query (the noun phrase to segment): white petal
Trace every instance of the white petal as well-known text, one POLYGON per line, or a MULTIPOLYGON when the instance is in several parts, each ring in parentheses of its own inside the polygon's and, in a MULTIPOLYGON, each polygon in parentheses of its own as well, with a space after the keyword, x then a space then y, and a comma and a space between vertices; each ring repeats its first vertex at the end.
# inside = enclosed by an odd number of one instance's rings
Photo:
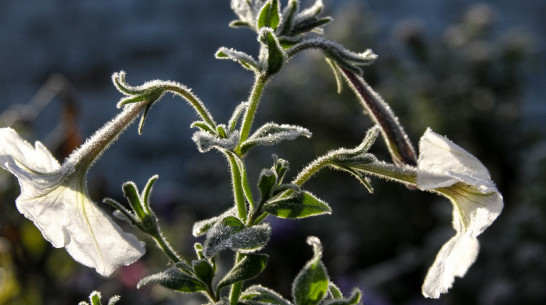
POLYGON ((476 259, 479 249, 479 244, 477 239, 467 234, 458 234, 445 243, 439 252, 433 264, 430 268, 426 276, 422 289, 422 293, 425 297, 432 298, 439 298, 440 294, 445 293, 451 288, 456 276, 460 277, 464 276, 468 269, 476 259))
POLYGON ((51 173, 61 168, 58 162, 45 147, 40 142, 36 142, 34 147, 22 138, 11 128, 0 128, 0 166, 1 166, 9 170, 6 166, 7 165, 12 168, 23 168, 26 170, 41 173, 51 173))
POLYGON ((483 184, 487 186, 494 186, 490 178, 489 172, 478 159, 448 139, 435 133, 428 128, 420 140, 419 148, 420 152, 417 171, 417 183, 420 189, 424 190, 428 190, 452 185, 460 181, 472 185, 483 184))
POLYGON ((123 232, 119 226, 90 200, 87 195, 77 190, 68 187, 62 194, 63 199, 72 203, 66 206, 66 215, 70 215, 64 229, 69 237, 65 246, 66 249, 75 260, 87 266, 95 268, 99 274, 106 276, 110 275, 115 269, 121 265, 128 265, 139 259, 145 252, 144 243, 140 242, 134 235, 123 232))
POLYGON ((458 183, 450 187, 440 188, 437 191, 450 199, 453 205, 453 226, 456 231, 460 233, 467 233, 474 237, 476 237, 492 224, 495 219, 499 216, 503 208, 503 198, 496 188, 488 189, 489 193, 484 193, 479 188, 462 183, 458 183))

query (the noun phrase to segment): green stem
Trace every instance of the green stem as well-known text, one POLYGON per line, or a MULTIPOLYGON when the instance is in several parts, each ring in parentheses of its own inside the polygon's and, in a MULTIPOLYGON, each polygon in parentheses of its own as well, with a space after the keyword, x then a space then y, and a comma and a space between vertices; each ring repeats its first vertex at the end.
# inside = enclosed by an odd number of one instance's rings
MULTIPOLYGON (((267 82, 268 76, 263 74, 256 74, 255 81, 249 99, 249 105, 244 116, 240 133, 240 143, 242 143, 248 138, 253 120, 265 85, 267 82)), ((236 151, 240 151, 240 144, 239 145, 236 151)))
MULTIPOLYGON (((377 161, 349 166, 351 168, 361 172, 388 180, 393 180, 410 186, 417 187, 416 181, 417 177, 417 171, 415 167, 405 166, 406 165, 399 166, 389 163, 377 161)), ((318 158, 303 169, 291 183, 301 186, 306 182, 317 172, 326 166, 336 166, 334 161, 335 155, 330 154, 318 158)))
POLYGON ((168 86, 166 89, 169 91, 176 93, 181 96, 189 102, 200 116, 202 117, 204 121, 208 124, 215 130, 216 128, 216 124, 214 120, 209 112, 200 99, 195 96, 191 91, 175 86, 168 86))
MULTIPOLYGON (((229 299, 230 305, 237 305, 238 303, 239 298, 241 294, 243 282, 236 282, 238 283, 232 284, 230 292, 229 299)), ((238 253, 237 252, 235 260, 235 264, 237 264, 242 258, 242 254, 238 253)))
POLYGON ((158 229, 156 233, 150 235, 154 238, 154 239, 158 245, 169 258, 173 263, 185 262, 175 251, 166 240, 162 233, 158 229))
POLYGON ((233 191, 235 202, 237 209, 239 218, 244 222, 246 222, 247 212, 244 192, 242 184, 242 174, 239 169, 236 158, 229 152, 227 152, 226 155, 228 159, 230 166, 231 175, 233 191))

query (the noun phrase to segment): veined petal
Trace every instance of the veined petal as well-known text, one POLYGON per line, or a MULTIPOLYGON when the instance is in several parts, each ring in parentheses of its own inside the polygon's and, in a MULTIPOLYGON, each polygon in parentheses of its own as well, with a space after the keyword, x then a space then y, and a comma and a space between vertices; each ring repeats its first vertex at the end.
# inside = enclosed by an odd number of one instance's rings
POLYGON ((59 164, 45 147, 39 142, 33 147, 10 128, 0 128, 0 166, 11 172, 17 177, 21 188, 21 193, 16 202, 17 209, 38 227, 45 239, 51 242, 54 247, 64 247, 75 260, 87 266, 95 268, 101 275, 108 276, 120 265, 127 265, 139 259, 145 253, 144 244, 137 240, 135 236, 123 232, 106 213, 99 209, 89 198, 86 188, 85 171, 62 171, 59 164))
POLYGON ((417 184, 418 188, 435 192, 447 197, 453 205, 453 227, 457 233, 441 249, 427 275, 422 288, 423 295, 432 298, 437 298, 452 286, 455 276, 462 277, 475 260, 479 249, 479 244, 476 238, 498 217, 503 207, 503 200, 502 196, 491 179, 488 171, 479 160, 463 149, 446 138, 439 135, 428 129, 420 140, 420 154, 417 169, 417 184))
POLYGON ((104 276, 108 276, 118 267, 122 265, 128 265, 139 259, 145 252, 145 245, 137 239, 134 235, 123 232, 119 226, 102 210, 95 205, 89 198, 86 192, 82 188, 84 182, 75 180, 59 194, 58 200, 70 203, 65 206, 65 215, 73 215, 67 218, 64 230, 68 236, 65 247, 66 249, 73 258, 84 265, 95 268, 98 273, 104 276))
POLYGON ((7 169, 5 164, 9 164, 12 168, 17 167, 22 167, 28 171, 42 173, 49 173, 59 169, 60 167, 58 162, 44 146, 41 142, 36 142, 34 147, 29 143, 23 139, 11 128, 0 128, 0 143, 3 143, 0 147, 0 166, 7 169))
POLYGON ((487 169, 478 159, 459 146, 448 139, 435 133, 431 129, 427 129, 419 142, 420 153, 418 161, 418 170, 417 183, 420 189, 424 190, 428 190, 452 185, 458 182, 463 182, 472 185, 477 185, 477 183, 489 186, 494 186, 487 169))
POLYGON ((473 263, 476 259, 479 249, 479 244, 477 239, 467 234, 457 234, 444 244, 427 274, 422 289, 422 293, 425 297, 432 298, 439 298, 441 293, 446 293, 452 286, 455 276, 462 277, 473 263))

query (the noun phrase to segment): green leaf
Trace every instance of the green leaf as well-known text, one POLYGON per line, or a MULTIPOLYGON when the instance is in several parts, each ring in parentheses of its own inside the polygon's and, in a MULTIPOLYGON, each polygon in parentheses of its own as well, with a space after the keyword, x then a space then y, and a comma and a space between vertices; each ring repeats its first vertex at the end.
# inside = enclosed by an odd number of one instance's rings
POLYGON ((192 267, 195 274, 200 280, 207 284, 211 283, 215 273, 214 270, 213 266, 209 263, 209 261, 205 259, 200 259, 202 260, 197 260, 192 262, 192 267))
POLYGON ((131 181, 128 182, 125 182, 122 186, 122 188, 124 195, 133 209, 140 221, 146 217, 146 212, 141 201, 139 192, 135 183, 131 181))
POLYGON ((359 303, 361 298, 361 294, 360 290, 356 289, 352 292, 352 293, 350 297, 346 299, 342 298, 338 298, 324 302, 324 305, 354 305, 359 303))
POLYGON ((257 21, 257 29, 261 29, 263 27, 268 27, 276 30, 279 24, 281 17, 279 11, 279 0, 268 0, 262 8, 258 16, 257 21))
POLYGON ((229 132, 234 132, 236 129, 237 124, 240 118, 245 111, 248 107, 248 102, 241 102, 235 109, 229 121, 228 122, 228 128, 229 132))
POLYGON ((297 275, 293 283, 292 290, 293 298, 296 305, 316 305, 320 303, 326 295, 327 291, 328 291, 329 281, 326 269, 321 261, 322 255, 322 248, 319 239, 315 237, 309 237, 307 241, 313 248, 314 254, 312 258, 297 275))
POLYGON ((283 11, 281 21, 278 27, 278 33, 280 33, 280 35, 286 35, 291 32, 294 23, 294 19, 298 10, 299 6, 299 1, 297 0, 289 0, 288 4, 287 5, 283 11))
POLYGON ((263 202, 271 197, 272 191, 276 186, 277 184, 277 174, 274 170, 270 169, 263 169, 260 174, 260 176, 258 182, 258 189, 260 190, 261 196, 261 201, 263 202))
POLYGON ((330 296, 334 299, 342 299, 343 297, 342 293, 337 285, 333 284, 335 283, 330 282, 329 285, 329 292, 330 296))
POLYGON ((249 287, 245 290, 241 296, 241 300, 246 304, 259 305, 267 305, 271 304, 276 305, 293 305, 287 300, 286 300, 279 294, 275 291, 260 285, 254 285, 249 287))
POLYGON ((195 238, 204 234, 218 222, 227 216, 230 216, 235 215, 236 211, 235 208, 230 208, 222 214, 218 216, 203 220, 195 222, 193 226, 192 233, 195 238))
POLYGON ((334 20, 330 17, 325 17, 323 18, 314 18, 306 19, 296 23, 293 28, 291 34, 294 35, 300 34, 312 31, 314 29, 322 26, 334 20))
POLYGON ((252 134, 249 138, 242 143, 241 148, 241 152, 244 154, 251 148, 257 145, 269 146, 277 144, 283 141, 293 140, 301 136, 309 138, 313 135, 308 129, 296 125, 292 125, 284 124, 280 125, 275 123, 266 123, 252 134))
POLYGON ((264 254, 247 254, 230 270, 218 284, 218 289, 235 283, 244 281, 252 279, 258 276, 265 268, 268 260, 268 256, 264 254))
POLYGON ((284 62, 286 57, 283 49, 279 42, 277 37, 274 33, 273 29, 265 27, 260 29, 259 36, 259 40, 266 48, 262 47, 263 52, 261 52, 260 57, 260 64, 264 67, 262 71, 268 75, 272 75, 278 72, 281 68, 284 62))
POLYGON ((208 231, 204 245, 204 255, 207 257, 211 257, 220 251, 228 248, 234 250, 238 250, 241 252, 253 252, 262 249, 268 241, 271 233, 271 229, 269 225, 265 224, 249 227, 245 227, 243 223, 237 218, 233 216, 227 216, 217 223, 208 231))
POLYGON ((232 49, 224 48, 226 47, 222 47, 216 52, 215 57, 218 59, 229 59, 238 62, 244 68, 253 71, 259 71, 259 66, 257 62, 253 58, 253 57, 243 52, 232 49))
POLYGON ((331 209, 327 203, 317 198, 312 194, 306 191, 304 192, 297 193, 290 197, 269 202, 263 206, 263 210, 278 217, 285 218, 302 218, 331 213, 331 209))
POLYGON ((205 283, 185 272, 176 267, 172 267, 162 272, 151 275, 146 277, 139 281, 137 288, 139 288, 143 286, 151 283, 152 284, 160 285, 166 288, 177 291, 186 293, 190 293, 202 291, 206 291, 206 287, 205 283))
POLYGON ((227 138, 221 137, 206 131, 200 130, 193 133, 192 139, 197 146, 198 150, 202 153, 208 152, 214 148, 221 150, 233 150, 237 146, 238 140, 238 133, 234 133, 230 134, 227 138))
POLYGON ((278 157, 277 155, 273 154, 272 158, 273 156, 274 163, 273 167, 278 177, 277 181, 277 185, 279 185, 283 182, 285 175, 289 169, 289 163, 288 161, 278 157))

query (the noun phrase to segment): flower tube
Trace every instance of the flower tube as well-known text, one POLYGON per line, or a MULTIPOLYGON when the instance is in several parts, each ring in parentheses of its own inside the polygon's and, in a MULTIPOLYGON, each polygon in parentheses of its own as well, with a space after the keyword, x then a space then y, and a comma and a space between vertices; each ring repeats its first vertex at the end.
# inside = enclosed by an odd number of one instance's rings
POLYGON ((446 138, 439 135, 428 129, 420 140, 420 153, 417 170, 417 185, 419 189, 434 191, 450 199, 453 205, 453 227, 456 233, 440 250, 433 264, 427 274, 422 289, 423 295, 430 298, 439 298, 440 294, 448 291, 451 287, 456 276, 462 277, 477 258, 479 247, 477 236, 483 232, 499 215, 503 207, 503 200, 502 196, 491 179, 488 171, 478 159, 446 138))
POLYGON ((138 115, 149 103, 143 102, 127 106, 116 118, 106 124, 92 136, 61 165, 41 142, 36 142, 34 146, 24 140, 12 128, 0 128, 0 166, 15 175, 19 182, 21 193, 16 200, 17 209, 37 226, 44 237, 56 248, 64 247, 75 260, 86 266, 95 268, 98 273, 104 276, 112 274, 118 266, 130 264, 139 259, 145 252, 144 244, 131 234, 126 233, 102 210, 89 198, 86 182, 87 171, 100 155, 138 115))

